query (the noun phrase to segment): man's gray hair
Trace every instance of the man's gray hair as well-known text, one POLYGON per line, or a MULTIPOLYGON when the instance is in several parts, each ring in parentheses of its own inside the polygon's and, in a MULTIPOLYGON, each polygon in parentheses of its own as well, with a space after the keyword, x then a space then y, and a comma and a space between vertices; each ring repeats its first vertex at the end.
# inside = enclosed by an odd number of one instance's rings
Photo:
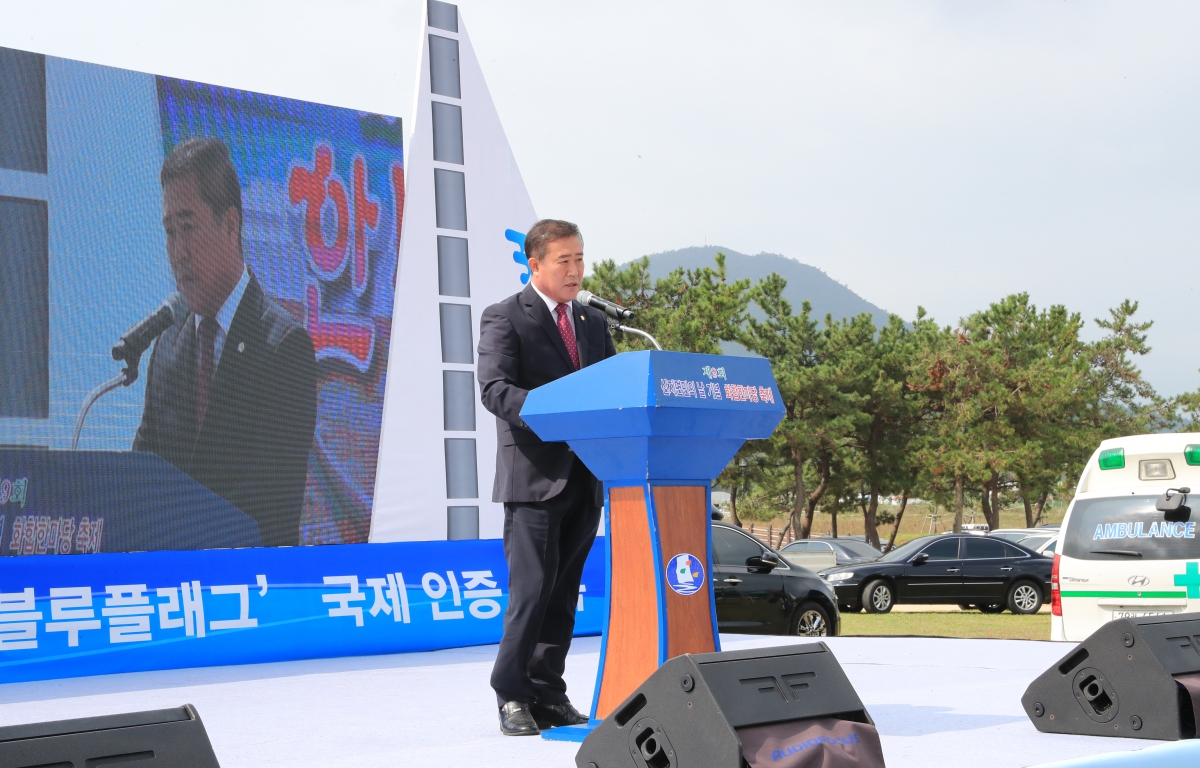
POLYGON ((544 219, 537 222, 527 233, 525 241, 525 253, 528 258, 540 259, 544 256, 549 244, 554 241, 571 237, 578 237, 582 245, 583 240, 578 225, 562 220, 544 219))

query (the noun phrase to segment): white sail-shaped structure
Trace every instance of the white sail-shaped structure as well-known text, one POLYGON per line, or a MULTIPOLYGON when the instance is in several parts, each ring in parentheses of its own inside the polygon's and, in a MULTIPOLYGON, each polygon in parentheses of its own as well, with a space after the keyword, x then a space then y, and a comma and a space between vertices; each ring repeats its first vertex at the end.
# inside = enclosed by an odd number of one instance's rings
POLYGON ((370 538, 370 542, 501 537, 503 506, 491 502, 496 444, 495 418, 480 406, 476 373, 479 315, 485 307, 522 289, 527 276, 521 236, 537 219, 456 5, 430 0, 427 9, 413 127, 405 151, 406 195, 386 392, 370 538))

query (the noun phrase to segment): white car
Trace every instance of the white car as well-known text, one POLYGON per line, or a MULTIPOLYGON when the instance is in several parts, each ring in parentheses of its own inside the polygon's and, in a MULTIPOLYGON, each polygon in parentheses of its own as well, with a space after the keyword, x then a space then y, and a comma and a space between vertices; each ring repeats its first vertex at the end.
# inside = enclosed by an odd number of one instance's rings
POLYGON ((1060 531, 1052 574, 1051 640, 1081 641, 1106 622, 1118 618, 1200 611, 1200 543, 1196 529, 1200 514, 1200 433, 1131 436, 1103 441, 1086 465, 1060 531), (1175 510, 1159 511, 1174 504, 1175 510))
POLYGON ((1056 549, 1058 538, 1058 530, 1056 529, 1048 532, 1032 534, 1020 539, 1015 542, 1044 556, 1052 556, 1056 553, 1056 549))
POLYGON ((798 540, 780 549, 778 553, 790 562, 818 571, 831 567, 873 561, 882 556, 882 552, 864 542, 853 539, 840 538, 838 539, 820 539, 798 540))
POLYGON ((1002 538, 1014 542, 1018 542, 1027 537, 1035 535, 1056 535, 1058 531, 1058 526, 1044 526, 1037 528, 999 529, 989 532, 989 536, 1002 538))

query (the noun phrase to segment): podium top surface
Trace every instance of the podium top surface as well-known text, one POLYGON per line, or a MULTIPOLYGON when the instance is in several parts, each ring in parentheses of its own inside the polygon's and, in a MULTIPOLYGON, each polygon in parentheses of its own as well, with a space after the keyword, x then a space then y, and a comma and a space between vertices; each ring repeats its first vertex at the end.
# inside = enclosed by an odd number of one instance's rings
POLYGON ((620 354, 531 391, 521 411, 522 418, 545 441, 560 441, 630 437, 666 437, 762 439, 768 437, 783 418, 785 408, 768 361, 762 358, 725 356, 661 351, 640 351, 620 354))

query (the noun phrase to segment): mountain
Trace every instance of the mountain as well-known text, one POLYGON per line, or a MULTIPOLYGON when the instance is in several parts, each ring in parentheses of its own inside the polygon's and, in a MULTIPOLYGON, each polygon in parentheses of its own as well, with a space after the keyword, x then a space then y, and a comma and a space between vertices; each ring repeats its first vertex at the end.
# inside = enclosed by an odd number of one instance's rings
POLYGON ((778 254, 766 253, 747 255, 720 246, 702 246, 650 254, 650 273, 653 278, 662 278, 675 268, 695 269, 705 266, 713 266, 715 255, 719 252, 726 254, 727 277, 731 280, 749 278, 753 283, 775 271, 788 282, 783 295, 792 305, 793 311, 798 313, 804 299, 812 304, 812 318, 822 325, 826 314, 831 313, 835 319, 851 317, 866 312, 871 313, 877 326, 887 324, 888 312, 870 303, 819 269, 778 254))

